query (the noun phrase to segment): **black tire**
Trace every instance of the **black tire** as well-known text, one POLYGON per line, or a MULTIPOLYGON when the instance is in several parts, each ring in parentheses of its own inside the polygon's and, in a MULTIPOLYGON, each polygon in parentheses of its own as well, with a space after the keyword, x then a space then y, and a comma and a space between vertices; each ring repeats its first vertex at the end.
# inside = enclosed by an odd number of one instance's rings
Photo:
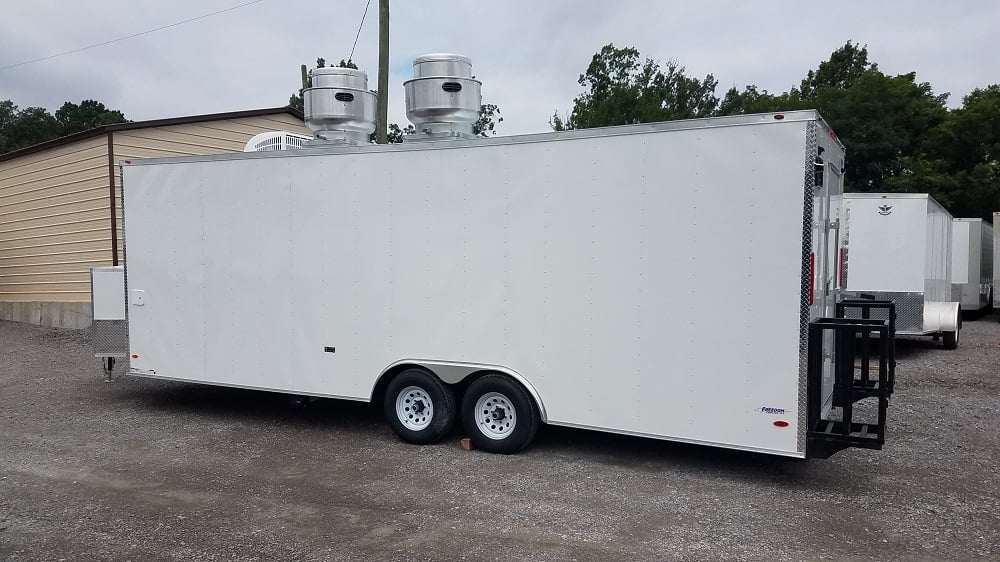
POLYGON ((961 316, 959 315, 956 331, 948 332, 944 332, 942 338, 943 348, 947 350, 957 350, 960 337, 960 333, 962 325, 961 316))
POLYGON ((453 391, 434 375, 422 369, 412 368, 398 373, 387 386, 384 399, 384 413, 389 424, 396 434, 404 441, 415 444, 430 444, 438 442, 452 430, 457 417, 457 406, 453 391), (397 412, 397 399, 401 404, 402 414, 407 415, 407 421, 402 420, 397 412), (430 407, 429 419, 421 418, 420 413, 426 413, 430 407), (414 404, 407 404, 409 399, 414 404), (413 407, 413 411, 408 410, 413 407))
POLYGON ((521 384, 504 375, 496 374, 489 374, 473 382, 466 391, 462 403, 462 421, 468 435, 477 448, 493 453, 510 454, 518 452, 528 446, 534 438, 541 423, 537 405, 521 384), (477 404, 484 399, 482 418, 477 418, 477 404), (500 430, 491 436, 487 432, 491 431, 485 424, 489 424, 500 430), (485 417, 484 427, 480 427, 479 420, 485 417), (514 414, 511 418, 509 409, 514 414), (498 424, 490 424, 491 420, 498 424))

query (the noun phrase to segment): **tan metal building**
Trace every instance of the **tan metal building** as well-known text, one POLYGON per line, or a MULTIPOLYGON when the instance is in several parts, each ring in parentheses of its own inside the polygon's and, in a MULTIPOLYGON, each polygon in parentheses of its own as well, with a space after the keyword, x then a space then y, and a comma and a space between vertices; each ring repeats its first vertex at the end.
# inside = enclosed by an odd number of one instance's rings
POLYGON ((212 154, 242 151, 248 140, 258 133, 281 130, 310 135, 300 112, 286 107, 107 125, 0 156, 0 319, 57 327, 82 328, 91 325, 90 268, 123 263, 121 195, 117 163, 124 159, 212 154))

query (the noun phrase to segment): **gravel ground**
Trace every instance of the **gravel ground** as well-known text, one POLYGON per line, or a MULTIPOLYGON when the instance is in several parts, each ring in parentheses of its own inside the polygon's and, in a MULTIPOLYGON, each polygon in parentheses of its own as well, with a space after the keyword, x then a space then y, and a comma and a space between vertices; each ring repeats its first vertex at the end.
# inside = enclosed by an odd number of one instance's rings
POLYGON ((930 340, 900 340, 896 392, 890 405, 889 440, 883 451, 847 450, 827 460, 798 460, 559 428, 544 428, 532 448, 514 457, 462 451, 458 433, 440 445, 420 447, 402 444, 391 434, 376 407, 323 399, 301 408, 282 395, 122 377, 112 384, 102 384, 98 361, 90 355, 88 331, 64 331, 0 322, 0 560, 144 560, 148 559, 253 560, 471 559, 564 560, 672 559, 779 560, 824 559, 945 560, 1000 559, 1000 437, 994 427, 1000 407, 1000 315, 966 322, 960 349, 949 353, 930 340))

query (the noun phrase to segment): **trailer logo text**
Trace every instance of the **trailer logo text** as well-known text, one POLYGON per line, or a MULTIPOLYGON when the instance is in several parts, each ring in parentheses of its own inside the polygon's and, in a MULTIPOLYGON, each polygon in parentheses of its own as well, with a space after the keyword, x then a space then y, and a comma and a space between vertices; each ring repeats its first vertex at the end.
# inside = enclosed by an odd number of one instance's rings
POLYGON ((782 408, 766 407, 760 407, 759 411, 766 414, 785 414, 786 410, 782 408))
POLYGON ((882 205, 878 206, 879 211, 878 212, 880 215, 885 216, 890 215, 891 213, 892 206, 890 205, 882 205))

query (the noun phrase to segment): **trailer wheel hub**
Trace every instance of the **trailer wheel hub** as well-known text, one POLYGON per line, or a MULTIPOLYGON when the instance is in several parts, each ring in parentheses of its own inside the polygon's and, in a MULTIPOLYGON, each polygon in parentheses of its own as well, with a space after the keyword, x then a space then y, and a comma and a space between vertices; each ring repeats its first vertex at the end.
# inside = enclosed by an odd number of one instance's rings
POLYGON ((420 431, 428 427, 433 419, 434 413, 433 401, 425 390, 416 386, 409 386, 400 391, 396 400, 396 413, 399 420, 405 428, 414 431, 420 431))
POLYGON ((483 435, 491 439, 500 440, 509 436, 516 426, 516 414, 514 406, 510 399, 503 394, 496 392, 489 392, 480 397, 477 402, 475 408, 476 425, 483 435))

